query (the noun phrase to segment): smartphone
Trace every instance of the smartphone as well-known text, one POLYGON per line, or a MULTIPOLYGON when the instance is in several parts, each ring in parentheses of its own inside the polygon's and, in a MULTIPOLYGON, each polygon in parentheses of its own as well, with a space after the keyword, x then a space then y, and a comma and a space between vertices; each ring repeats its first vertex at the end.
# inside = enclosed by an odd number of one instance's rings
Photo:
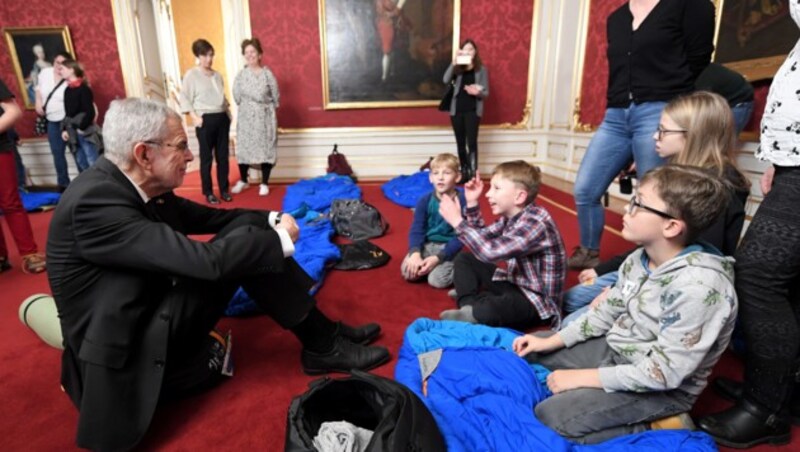
POLYGON ((472 59, 474 58, 470 55, 457 55, 456 58, 456 63, 459 65, 468 65, 472 64, 472 59))

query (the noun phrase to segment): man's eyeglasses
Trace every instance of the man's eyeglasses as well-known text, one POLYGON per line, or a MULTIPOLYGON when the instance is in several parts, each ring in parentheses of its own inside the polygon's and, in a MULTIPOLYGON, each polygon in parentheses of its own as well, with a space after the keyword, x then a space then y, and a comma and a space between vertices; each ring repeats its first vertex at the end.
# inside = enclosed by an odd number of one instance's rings
POLYGON ((144 141, 144 143, 156 146, 160 146, 169 147, 173 148, 182 153, 183 153, 189 150, 188 143, 182 142, 176 145, 174 144, 160 142, 154 141, 144 141))
POLYGON ((686 133, 689 131, 682 129, 664 129, 660 127, 658 127, 657 132, 657 140, 660 141, 662 140, 664 135, 666 134, 673 133, 686 133))
POLYGON ((626 208, 627 212, 630 216, 634 216, 638 208, 640 208, 657 215, 663 218, 667 219, 678 220, 674 216, 662 211, 648 206, 641 203, 638 199, 638 195, 634 194, 631 198, 629 203, 626 208))

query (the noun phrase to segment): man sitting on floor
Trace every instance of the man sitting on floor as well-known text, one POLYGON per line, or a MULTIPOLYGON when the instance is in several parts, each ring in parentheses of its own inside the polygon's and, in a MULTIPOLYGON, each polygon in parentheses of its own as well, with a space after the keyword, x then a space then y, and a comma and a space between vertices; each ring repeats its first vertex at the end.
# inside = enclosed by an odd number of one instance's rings
POLYGON ((50 284, 60 317, 65 347, 62 360, 62 385, 80 411, 77 440, 80 447, 104 450, 130 449, 141 440, 150 423, 159 400, 170 399, 209 388, 221 379, 198 369, 197 363, 208 357, 208 335, 240 285, 279 326, 291 330, 302 344, 302 367, 309 374, 374 368, 390 359, 386 348, 361 345, 374 340, 381 330, 375 323, 356 328, 333 322, 315 307, 315 300, 307 293, 313 282, 291 257, 299 230, 292 217, 278 212, 214 209, 180 198, 171 191, 182 184, 188 163, 193 159, 179 115, 161 103, 133 98, 112 102, 104 124, 105 156, 73 182, 65 192, 52 218, 47 246, 50 284), (188 234, 217 234, 210 242, 191 240, 188 234))

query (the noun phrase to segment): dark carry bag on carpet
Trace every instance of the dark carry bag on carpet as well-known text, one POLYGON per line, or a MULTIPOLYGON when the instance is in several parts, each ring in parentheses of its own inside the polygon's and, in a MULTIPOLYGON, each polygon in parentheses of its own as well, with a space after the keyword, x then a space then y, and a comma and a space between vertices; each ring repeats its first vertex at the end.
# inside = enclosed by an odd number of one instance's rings
POLYGON ((390 259, 390 255, 378 246, 366 240, 359 240, 350 244, 336 245, 340 248, 341 260, 333 267, 338 270, 364 270, 379 267, 385 265, 390 259))
POLYGON ((334 144, 333 151, 328 156, 328 162, 327 173, 334 173, 346 176, 353 176, 353 170, 346 158, 345 155, 338 152, 338 145, 334 144))
POLYGON ((324 378, 312 382, 308 391, 292 400, 288 413, 285 452, 314 452, 313 441, 322 423, 332 421, 345 421, 374 432, 366 450, 371 452, 384 451, 406 451, 437 452, 446 450, 445 442, 432 415, 420 399, 410 390, 398 382, 367 373, 354 370, 349 377, 341 379, 324 378))
POLYGON ((382 236, 389 226, 380 213, 375 207, 365 202, 358 199, 337 199, 332 202, 330 213, 330 219, 337 233, 354 241, 367 239, 382 236))

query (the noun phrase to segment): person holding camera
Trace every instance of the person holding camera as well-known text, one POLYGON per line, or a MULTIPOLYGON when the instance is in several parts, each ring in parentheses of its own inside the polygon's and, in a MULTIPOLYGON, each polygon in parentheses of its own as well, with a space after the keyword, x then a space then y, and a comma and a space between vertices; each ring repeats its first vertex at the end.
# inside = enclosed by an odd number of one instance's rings
POLYGON ((445 72, 443 79, 444 84, 453 83, 453 94, 450 104, 449 112, 456 140, 462 176, 460 183, 465 183, 475 176, 478 166, 478 131, 484 108, 484 100, 489 94, 489 87, 488 70, 483 64, 479 55, 478 48, 473 40, 467 39, 462 43, 458 52, 452 63, 445 72))
MULTIPOLYGON (((657 154, 671 163, 703 168, 726 181, 731 193, 727 207, 711 226, 700 234, 699 238, 713 246, 727 256, 733 256, 743 227, 745 215, 744 207, 749 193, 750 183, 735 164, 736 136, 735 121, 727 100, 720 95, 701 91, 674 99, 664 108, 657 130, 653 135, 657 154)), ((602 292, 616 283, 619 269, 623 262, 635 249, 579 273, 579 285, 565 292, 563 302, 564 310, 568 315, 564 322, 564 326, 579 317, 602 292)))
POLYGON ((709 63, 713 51, 714 19, 714 6, 711 1, 685 0, 630 0, 612 13, 607 20, 608 59, 609 71, 606 112, 603 120, 593 137, 581 162, 574 186, 574 195, 580 231, 580 244, 569 259, 568 266, 573 269, 591 268, 599 264, 599 248, 605 220, 601 198, 619 172, 632 158, 639 176, 664 162, 656 152, 651 136, 656 131, 661 112, 668 101, 679 95, 693 91, 696 79, 709 63))

